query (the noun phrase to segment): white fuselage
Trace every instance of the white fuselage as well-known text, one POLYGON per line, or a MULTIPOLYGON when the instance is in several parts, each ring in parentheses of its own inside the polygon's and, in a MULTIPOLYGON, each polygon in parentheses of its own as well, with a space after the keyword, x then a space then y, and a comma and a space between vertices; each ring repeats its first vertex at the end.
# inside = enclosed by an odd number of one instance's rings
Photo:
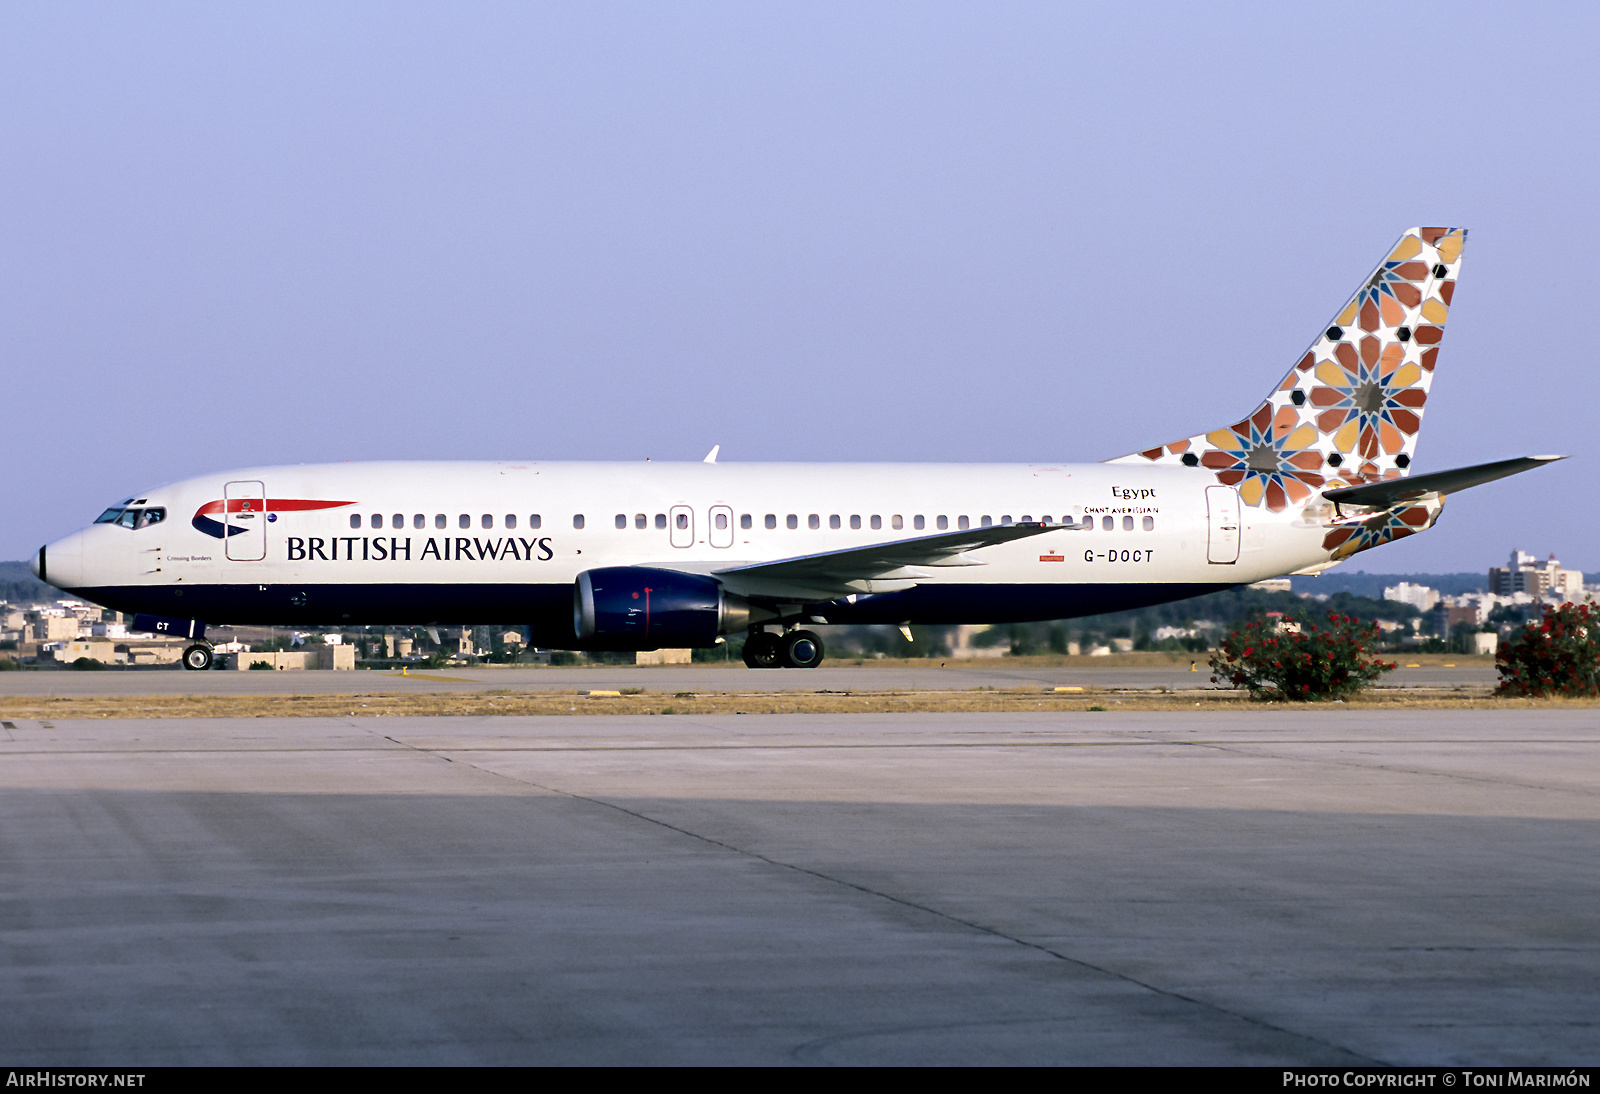
MULTIPOLYGON (((1330 507, 1319 503, 1280 515, 1220 501, 1215 477, 1203 469, 1108 464, 1038 465, 396 462, 251 468, 174 483, 129 500, 141 509, 165 509, 162 521, 133 528, 97 523, 43 550, 48 581, 116 608, 228 623, 527 622, 530 616, 566 613, 575 577, 598 567, 645 566, 701 574, 994 524, 1041 522, 1062 527, 971 552, 964 564, 929 567, 908 581, 854 586, 869 591, 830 602, 829 622, 991 622, 1070 616, 1174 599, 1323 564, 1330 507)), ((718 578, 742 594, 737 574, 718 578)))

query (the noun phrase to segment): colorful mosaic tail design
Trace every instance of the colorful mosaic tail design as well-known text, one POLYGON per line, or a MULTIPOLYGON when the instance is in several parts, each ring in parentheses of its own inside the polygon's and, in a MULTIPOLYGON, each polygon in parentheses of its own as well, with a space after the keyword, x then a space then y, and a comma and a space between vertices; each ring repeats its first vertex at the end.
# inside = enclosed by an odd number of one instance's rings
POLYGON ((1424 227, 1409 229, 1255 413, 1233 425, 1111 460, 1116 463, 1151 462, 1213 469, 1219 482, 1236 487, 1244 503, 1278 512, 1307 501, 1317 489, 1403 476, 1410 466, 1466 239, 1465 229, 1424 227))

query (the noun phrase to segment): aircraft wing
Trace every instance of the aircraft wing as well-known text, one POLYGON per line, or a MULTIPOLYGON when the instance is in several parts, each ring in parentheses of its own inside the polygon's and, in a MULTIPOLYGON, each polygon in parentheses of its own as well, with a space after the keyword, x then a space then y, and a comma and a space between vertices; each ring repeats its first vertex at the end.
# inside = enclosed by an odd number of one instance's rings
POLYGON ((1544 455, 1511 459, 1451 470, 1407 477, 1325 491, 1323 496, 1334 503, 1385 508, 1426 496, 1454 492, 1516 474, 1567 457, 1551 455, 1544 455))
POLYGON ((985 565, 983 561, 969 557, 968 552, 1052 531, 1069 530, 1063 525, 1030 522, 954 531, 711 571, 726 587, 740 595, 802 600, 824 600, 852 594, 896 591, 914 586, 920 579, 927 578, 926 568, 985 565))

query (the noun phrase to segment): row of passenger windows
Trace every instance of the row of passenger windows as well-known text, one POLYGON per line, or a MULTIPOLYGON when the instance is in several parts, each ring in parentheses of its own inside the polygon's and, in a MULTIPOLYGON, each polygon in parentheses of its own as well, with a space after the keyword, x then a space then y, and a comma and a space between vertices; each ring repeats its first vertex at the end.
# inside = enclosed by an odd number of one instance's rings
MULTIPOLYGON (((388 526, 394 529, 406 528, 406 514, 395 513, 387 518, 388 526)), ((519 515, 506 513, 501 519, 501 526, 509 531, 519 527, 519 515)), ((369 527, 379 529, 385 527, 386 517, 382 514, 371 514, 365 519, 369 527)), ((427 528, 428 520, 426 514, 414 514, 411 518, 411 527, 421 530, 427 528)), ((496 516, 484 513, 479 519, 479 527, 490 530, 496 526, 496 516)), ((459 514, 456 525, 460 530, 473 528, 473 517, 468 514, 459 514)), ((436 514, 433 518, 433 527, 441 530, 449 528, 449 519, 446 514, 436 514)), ((527 519, 526 528, 531 529, 540 529, 542 525, 541 514, 532 514, 527 519)), ((350 514, 350 528, 357 529, 363 527, 363 517, 359 514, 350 514)), ((582 527, 582 517, 575 517, 575 527, 582 527)))
MULTIPOLYGON (((653 523, 655 529, 664 530, 668 527, 668 514, 657 513, 651 522, 644 513, 637 513, 631 518, 635 529, 646 529, 653 523)), ((1076 525, 1071 516, 1062 516, 1062 524, 1090 531, 1094 526, 1094 516, 1086 516, 1076 525)), ((385 527, 386 515, 374 513, 366 518, 366 525, 376 530, 385 527)), ((507 514, 500 518, 502 528, 513 531, 519 527, 519 515, 507 514)), ((387 517, 389 528, 400 529, 406 528, 406 515, 397 513, 387 517)), ((731 513, 719 512, 712 517, 718 531, 727 529, 731 513)), ((496 527, 496 516, 483 513, 478 519, 478 526, 487 530, 496 527)), ((685 512, 674 513, 676 528, 685 530, 690 527, 690 515, 685 512)), ((945 514, 933 518, 934 529, 941 531, 949 530, 951 518, 945 514)), ((458 514, 456 527, 465 530, 475 525, 471 514, 458 514)), ((927 518, 919 513, 911 518, 912 530, 927 530, 927 518)), ((906 519, 898 513, 888 517, 890 529, 903 530, 906 519)), ((425 513, 411 516, 411 528, 426 529, 428 522, 425 513)), ((750 531, 754 525, 754 515, 747 513, 739 516, 739 528, 750 531)), ((450 522, 445 513, 433 516, 433 528, 447 530, 450 522)), ((880 530, 884 525, 884 517, 874 514, 866 518, 869 529, 880 530)), ((1116 518, 1106 514, 1100 520, 1100 527, 1107 532, 1116 529, 1116 518)), ((778 528, 778 515, 768 513, 763 518, 764 529, 772 530, 778 528)), ((863 517, 857 513, 848 516, 848 525, 853 531, 863 528, 863 517)), ((542 528, 541 514, 527 516, 526 528, 534 530, 542 528)), ((828 516, 828 528, 837 530, 843 528, 844 518, 837 514, 828 516)), ((628 514, 618 513, 613 520, 616 529, 627 529, 629 522, 628 514)), ((799 529, 799 514, 788 514, 784 519, 785 528, 799 529)), ((1135 530, 1135 517, 1125 514, 1120 520, 1123 531, 1135 530)), ((808 529, 821 529, 820 514, 809 514, 806 519, 808 529)), ((971 528, 970 516, 960 515, 955 518, 958 531, 971 528)), ((363 515, 350 514, 350 528, 363 528, 363 515)), ((1146 515, 1142 519, 1143 531, 1154 531, 1154 516, 1146 515)), ((585 515, 575 514, 571 525, 577 530, 585 527, 585 515)), ((991 527, 996 522, 989 514, 978 517, 980 527, 991 527)), ((1002 515, 999 521, 1002 527, 1016 523, 1010 515, 1002 515)), ((116 510, 102 516, 101 521, 116 520, 116 510)), ((1031 514, 1019 517, 1022 523, 1032 522, 1031 514)), ((1043 523, 1054 523, 1047 513, 1040 518, 1043 523)))

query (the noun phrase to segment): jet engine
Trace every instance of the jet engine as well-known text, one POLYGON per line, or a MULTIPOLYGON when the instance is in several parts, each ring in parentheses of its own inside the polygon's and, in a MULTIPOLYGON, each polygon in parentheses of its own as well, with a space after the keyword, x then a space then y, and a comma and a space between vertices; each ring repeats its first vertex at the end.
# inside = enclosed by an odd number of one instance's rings
POLYGON ((728 592, 713 578, 664 569, 644 567, 606 567, 580 572, 574 586, 574 632, 585 648, 621 650, 708 647, 721 635, 743 630, 753 622, 752 610, 761 618, 774 618, 772 613, 751 606, 747 599, 728 592))

